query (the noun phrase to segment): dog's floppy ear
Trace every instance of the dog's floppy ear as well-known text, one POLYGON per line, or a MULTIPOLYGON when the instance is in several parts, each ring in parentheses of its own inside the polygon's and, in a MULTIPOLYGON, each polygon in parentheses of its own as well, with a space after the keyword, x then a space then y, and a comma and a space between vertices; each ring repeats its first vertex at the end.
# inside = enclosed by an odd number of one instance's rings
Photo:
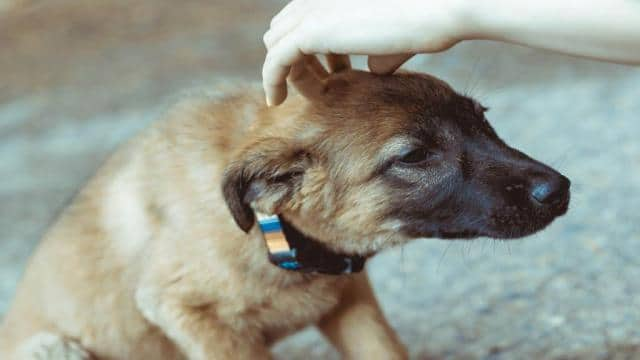
POLYGON ((301 182, 304 171, 308 168, 310 161, 308 154, 299 147, 289 144, 284 139, 268 139, 254 143, 243 151, 237 159, 228 165, 223 176, 222 189, 225 200, 236 223, 243 231, 248 232, 255 222, 254 209, 270 214, 277 213, 285 201, 289 199, 301 182))

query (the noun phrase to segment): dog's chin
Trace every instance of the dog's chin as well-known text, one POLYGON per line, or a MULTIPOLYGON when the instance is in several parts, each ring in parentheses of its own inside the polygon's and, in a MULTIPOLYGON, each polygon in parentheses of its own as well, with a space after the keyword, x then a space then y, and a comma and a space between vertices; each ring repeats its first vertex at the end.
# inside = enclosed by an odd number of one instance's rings
POLYGON ((536 233, 542 230, 551 223, 549 223, 542 225, 516 226, 509 228, 505 228, 497 230, 488 230, 479 234, 479 236, 495 239, 506 240, 518 239, 526 237, 536 233))
POLYGON ((545 228, 551 222, 539 225, 525 224, 508 227, 504 227, 499 229, 494 229, 487 227, 480 229, 458 229, 454 230, 450 229, 439 229, 436 233, 424 234, 418 237, 424 237, 437 238, 447 240, 472 240, 481 237, 485 237, 505 240, 522 238, 533 234, 545 228))
POLYGON ((480 232, 473 230, 459 230, 455 231, 440 230, 436 237, 441 239, 450 240, 457 240, 455 239, 464 240, 469 240, 474 239, 478 237, 483 236, 480 232))
POLYGON ((403 229, 406 234, 413 238, 436 238, 448 240, 469 240, 481 237, 485 237, 504 240, 522 238, 533 234, 542 230, 548 226, 557 218, 565 214, 568 208, 566 205, 551 212, 537 212, 533 214, 513 213, 498 212, 485 217, 476 218, 472 221, 464 221, 473 224, 472 226, 445 226, 435 227, 427 225, 415 227, 416 226, 403 229))

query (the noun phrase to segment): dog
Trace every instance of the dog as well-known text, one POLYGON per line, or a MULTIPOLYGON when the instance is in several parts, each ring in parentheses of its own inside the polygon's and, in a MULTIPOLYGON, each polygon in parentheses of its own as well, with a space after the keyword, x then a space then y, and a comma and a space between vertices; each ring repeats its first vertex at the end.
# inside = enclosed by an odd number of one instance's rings
POLYGON ((8 359, 268 359, 270 344, 308 325, 315 325, 346 359, 406 359, 409 353, 384 318, 365 273, 332 275, 287 271, 270 263, 264 237, 256 223, 255 213, 276 214, 311 241, 320 244, 330 255, 370 257, 383 249, 419 238, 469 239, 481 236, 503 239, 522 237, 542 229, 568 210, 570 181, 555 170, 506 145, 487 122, 484 107, 433 76, 415 73, 379 75, 352 69, 346 56, 330 55, 327 69, 312 55, 293 67, 289 80, 300 92, 279 107, 267 108, 259 91, 246 88, 221 97, 194 96, 178 104, 161 120, 120 148, 87 184, 44 237, 27 266, 13 303, 0 328, 0 357, 8 359))

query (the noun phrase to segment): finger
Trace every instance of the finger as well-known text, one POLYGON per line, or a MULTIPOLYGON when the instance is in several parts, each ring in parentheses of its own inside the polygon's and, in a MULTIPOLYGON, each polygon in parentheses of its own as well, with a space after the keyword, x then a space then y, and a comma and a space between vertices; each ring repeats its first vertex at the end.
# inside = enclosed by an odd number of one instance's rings
POLYGON ((271 27, 263 36, 263 41, 267 49, 274 47, 276 43, 289 34, 291 34, 297 27, 303 21, 304 17, 290 17, 275 26, 271 27))
POLYGON ((289 41, 285 43, 280 42, 268 52, 263 65, 262 75, 263 79, 263 86, 265 93, 267 104, 270 106, 278 105, 283 102, 287 95, 286 78, 290 71, 291 65, 301 60, 303 55, 294 41, 289 41))
POLYGON ((371 71, 378 74, 391 74, 415 54, 397 54, 393 55, 370 56, 368 59, 368 66, 371 71))

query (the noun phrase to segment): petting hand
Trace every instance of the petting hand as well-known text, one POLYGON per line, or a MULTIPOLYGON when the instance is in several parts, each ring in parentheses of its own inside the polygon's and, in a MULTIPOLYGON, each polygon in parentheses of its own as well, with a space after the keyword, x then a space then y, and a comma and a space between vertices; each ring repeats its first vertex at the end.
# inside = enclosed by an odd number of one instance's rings
POLYGON ((272 21, 270 30, 263 37, 268 51, 263 68, 263 83, 268 105, 279 105, 286 97, 286 79, 292 66, 301 62, 304 55, 328 54, 369 55, 369 68, 375 73, 390 73, 415 54, 446 50, 462 40, 481 39, 509 42, 573 55, 626 64, 640 65, 640 2, 636 0, 612 0, 589 3, 588 7, 581 0, 539 0, 535 1, 521 0, 394 0, 292 0, 272 21))
POLYGON ((286 79, 293 64, 302 61, 303 54, 353 54, 370 55, 369 66, 372 71, 379 73, 391 73, 414 54, 446 50, 460 41, 463 31, 456 7, 457 0, 397 0, 391 3, 387 0, 294 0, 272 19, 270 30, 264 34, 264 42, 268 51, 263 68, 263 84, 268 105, 279 105, 287 96, 286 79))

